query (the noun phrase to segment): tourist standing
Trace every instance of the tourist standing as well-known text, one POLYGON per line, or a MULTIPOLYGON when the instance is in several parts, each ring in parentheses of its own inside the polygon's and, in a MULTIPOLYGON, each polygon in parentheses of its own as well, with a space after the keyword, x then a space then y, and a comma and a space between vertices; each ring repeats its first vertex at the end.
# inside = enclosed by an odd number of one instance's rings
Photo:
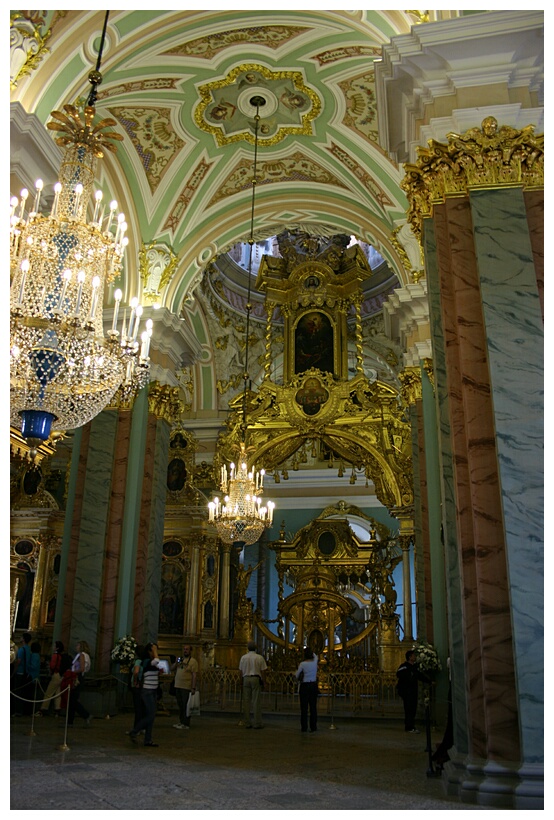
POLYGON ((304 659, 299 665, 296 675, 296 679, 300 681, 299 693, 301 716, 301 732, 308 732, 308 711, 309 713, 309 724, 310 732, 315 732, 317 729, 317 705, 318 689, 317 676, 318 658, 310 648, 304 648, 304 659))
POLYGON ((241 657, 239 667, 243 677, 243 714, 246 728, 254 728, 259 729, 263 728, 261 721, 261 691, 265 683, 265 672, 267 665, 262 655, 257 652, 256 642, 248 641, 248 652, 241 657), (253 712, 253 724, 250 718, 251 707, 253 712))
POLYGON ((198 663, 192 656, 192 647, 189 645, 183 645, 183 656, 177 659, 175 663, 171 666, 171 670, 176 672, 174 681, 176 698, 179 710, 179 722, 172 726, 177 729, 190 728, 190 715, 187 714, 187 707, 189 698, 191 694, 196 692, 196 683, 198 668, 198 663))
POLYGON ((148 643, 145 648, 142 661, 142 698, 144 709, 144 715, 139 721, 135 723, 129 737, 133 743, 137 743, 137 736, 143 729, 145 732, 144 747, 156 747, 160 744, 152 742, 152 732, 157 706, 157 693, 159 682, 159 661, 157 643, 148 643))
POLYGON ((85 720, 86 725, 90 725, 92 717, 88 711, 80 702, 80 697, 82 684, 85 674, 89 672, 91 667, 90 650, 87 641, 81 641, 76 644, 76 654, 72 662, 71 671, 75 677, 72 682, 73 684, 69 694, 68 722, 68 726, 73 726, 75 712, 85 720))
POLYGON ((407 650, 405 657, 405 661, 397 668, 397 689, 399 696, 403 699, 405 720, 405 732, 419 733, 419 731, 415 726, 415 720, 418 703, 418 681, 420 680, 429 683, 429 678, 421 673, 417 667, 416 662, 417 658, 415 650, 407 650))

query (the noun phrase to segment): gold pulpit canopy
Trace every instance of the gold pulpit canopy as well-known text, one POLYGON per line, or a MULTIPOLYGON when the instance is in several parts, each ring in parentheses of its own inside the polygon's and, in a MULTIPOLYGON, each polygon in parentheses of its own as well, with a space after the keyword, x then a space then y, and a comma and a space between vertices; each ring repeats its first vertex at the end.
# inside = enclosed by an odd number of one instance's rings
POLYGON ((413 502, 411 451, 411 432, 401 395, 395 386, 367 376, 364 367, 361 313, 362 283, 371 277, 371 268, 359 245, 350 245, 350 236, 315 237, 299 231, 285 231, 277 237, 281 257, 263 256, 255 287, 265 294, 267 319, 263 362, 264 378, 257 392, 250 389, 232 401, 225 431, 220 435, 214 465, 217 472, 233 456, 244 429, 241 425, 242 402, 246 402, 248 421, 245 444, 251 463, 263 463, 265 470, 279 482, 279 470, 286 479, 289 462, 292 470, 306 460, 304 452, 325 453, 326 464, 337 463, 341 476, 342 464, 351 469, 353 481, 357 472, 363 474, 367 487, 372 482, 379 501, 390 510, 408 508, 413 502), (273 357, 272 342, 274 331, 271 318, 280 311, 284 323, 282 376, 271 373, 273 357), (355 373, 348 372, 349 340, 355 351, 355 373))

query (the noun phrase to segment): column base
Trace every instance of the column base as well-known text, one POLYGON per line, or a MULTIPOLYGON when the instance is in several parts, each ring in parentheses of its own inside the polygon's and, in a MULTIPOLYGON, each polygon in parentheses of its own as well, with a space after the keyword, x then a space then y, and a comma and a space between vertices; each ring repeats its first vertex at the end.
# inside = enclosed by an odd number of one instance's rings
POLYGON ((457 757, 450 750, 451 760, 445 765, 443 773, 443 783, 447 794, 458 796, 462 803, 469 803, 494 808, 544 810, 544 764, 522 764, 457 757))

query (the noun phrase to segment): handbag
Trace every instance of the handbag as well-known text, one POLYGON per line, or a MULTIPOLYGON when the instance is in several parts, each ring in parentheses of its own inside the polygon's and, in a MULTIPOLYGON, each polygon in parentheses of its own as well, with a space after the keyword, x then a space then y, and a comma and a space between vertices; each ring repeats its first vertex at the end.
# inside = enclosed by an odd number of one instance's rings
POLYGON ((198 690, 188 696, 189 698, 187 704, 186 713, 187 717, 196 715, 200 715, 200 694, 198 690))
POLYGON ((169 687, 169 694, 172 696, 176 696, 176 689, 174 679, 170 682, 169 687))

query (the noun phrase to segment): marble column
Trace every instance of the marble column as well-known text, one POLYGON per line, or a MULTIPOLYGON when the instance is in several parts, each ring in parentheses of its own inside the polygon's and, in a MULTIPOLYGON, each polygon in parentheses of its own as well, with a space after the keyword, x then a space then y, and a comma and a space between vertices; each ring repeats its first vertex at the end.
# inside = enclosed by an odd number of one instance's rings
POLYGON ((100 623, 97 649, 98 657, 98 668, 105 672, 111 669, 111 651, 115 642, 122 635, 115 635, 115 613, 120 560, 120 551, 122 534, 129 441, 131 422, 131 414, 127 412, 118 412, 115 436, 115 449, 111 482, 111 495, 108 515, 103 573, 103 593, 99 617, 100 623))
POLYGON ((528 213, 529 198, 523 194, 526 182, 536 188, 540 180, 541 140, 530 133, 498 128, 492 117, 484 121, 482 135, 476 130, 452 143, 448 152, 432 146, 419 163, 418 193, 433 199, 430 216, 422 220, 433 335, 444 539, 448 596, 455 746, 445 773, 448 788, 468 801, 514 808, 539 808, 542 803, 543 752, 542 633, 543 626, 542 467, 542 320, 536 245, 530 234, 537 215, 528 213), (506 185, 499 182, 498 149, 501 143, 506 163, 501 172, 506 185), (475 171, 476 143, 480 144, 480 164, 475 171), (438 190, 450 194, 439 201, 438 190), (513 139, 518 151, 508 151, 513 139))
POLYGON ((149 400, 149 409, 147 423, 144 474, 141 495, 138 539, 137 546, 137 565, 135 581, 135 603, 133 615, 133 628, 136 635, 142 635, 145 641, 157 639, 158 633, 161 580, 162 551, 164 536, 164 514, 166 495, 167 454, 169 449, 170 427, 169 419, 157 416, 155 407, 149 400))
MULTIPOLYGON (((145 456, 146 434, 148 411, 148 388, 140 390, 133 407, 126 466, 125 489, 121 535, 120 558, 114 625, 116 639, 125 635, 133 633, 133 620, 137 590, 135 585, 136 577, 140 513, 145 456)), ((135 636, 139 643, 153 640, 157 635, 148 636, 139 634, 135 636)), ((137 592, 144 595, 144 586, 137 592)))
POLYGON ((544 579, 543 534, 544 507, 543 502, 543 329, 541 297, 533 247, 532 220, 528 218, 527 201, 519 187, 492 191, 471 191, 470 199, 485 330, 488 344, 489 379, 493 399, 493 423, 496 439, 497 465, 501 495, 500 508, 505 543, 507 576, 510 592, 512 634, 522 750, 522 759, 534 763, 542 761, 543 727, 543 686, 539 672, 543 667, 543 587, 544 579))

